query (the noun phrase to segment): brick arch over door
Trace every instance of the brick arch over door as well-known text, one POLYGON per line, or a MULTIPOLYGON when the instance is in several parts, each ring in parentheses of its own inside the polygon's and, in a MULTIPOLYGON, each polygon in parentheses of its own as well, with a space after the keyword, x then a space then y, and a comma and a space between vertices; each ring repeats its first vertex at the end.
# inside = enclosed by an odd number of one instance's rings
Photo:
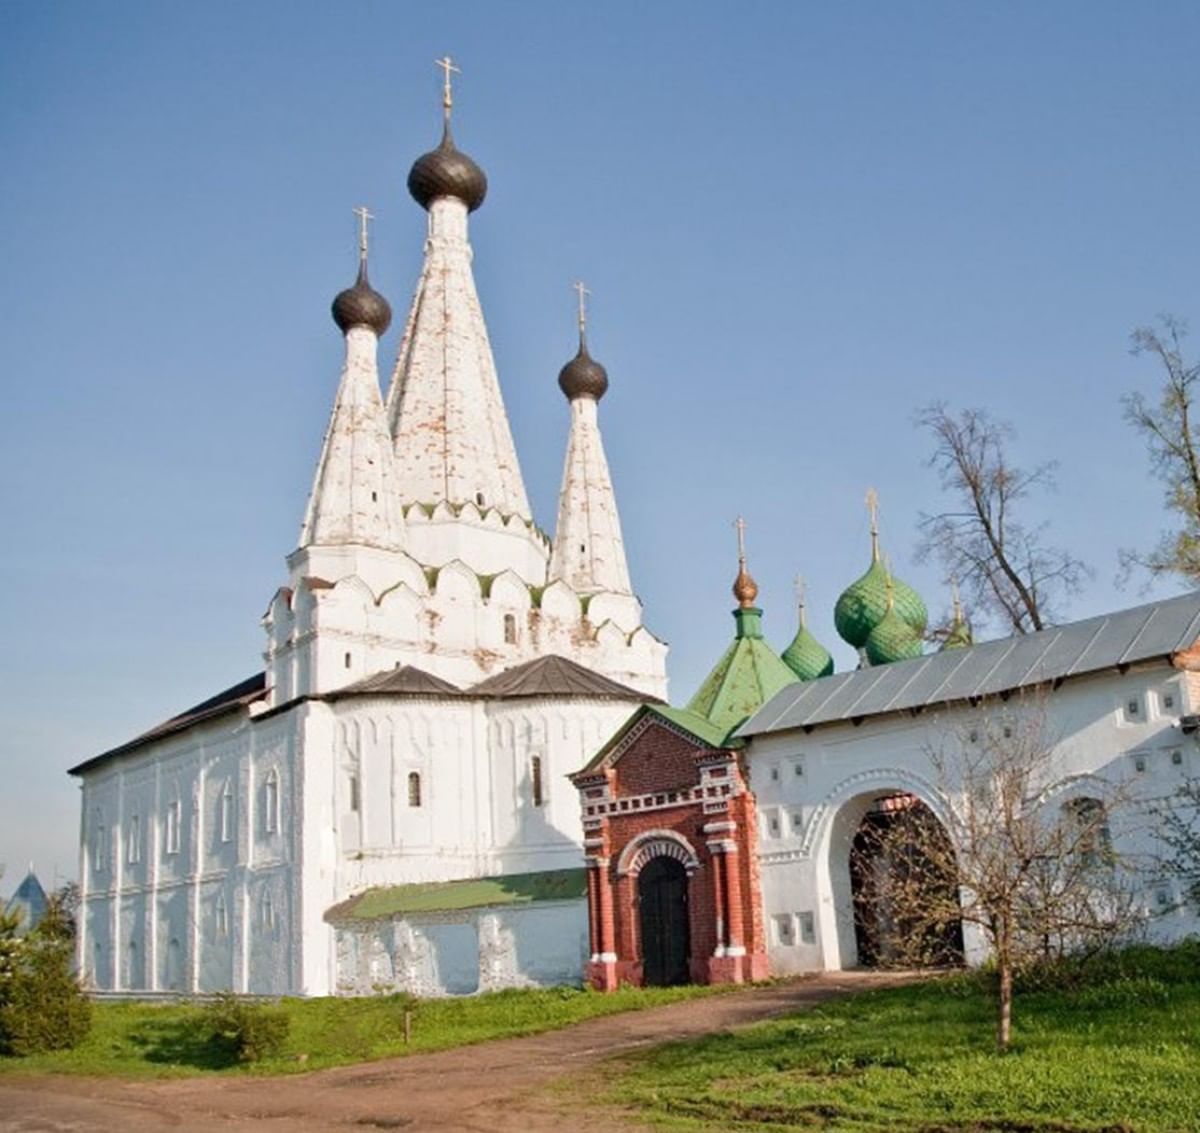
POLYGON ((635 876, 653 859, 662 856, 673 858, 681 863, 690 876, 700 865, 699 857, 689 841, 681 835, 671 830, 661 829, 648 831, 629 843, 620 854, 617 870, 618 876, 626 875, 635 876))

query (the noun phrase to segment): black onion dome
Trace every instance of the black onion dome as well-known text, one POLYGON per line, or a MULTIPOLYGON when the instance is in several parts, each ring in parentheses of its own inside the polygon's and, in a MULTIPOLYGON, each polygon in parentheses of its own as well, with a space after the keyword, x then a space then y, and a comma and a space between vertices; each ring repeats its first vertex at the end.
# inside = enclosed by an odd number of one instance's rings
POLYGON ((487 190, 487 176, 476 162, 456 148, 447 123, 440 146, 416 159, 410 171, 407 183, 410 194, 426 210, 434 200, 440 197, 451 196, 462 200, 470 211, 475 211, 484 201, 487 190))
POLYGON ((561 369, 558 380, 561 389, 568 398, 572 400, 581 397, 590 397, 598 401, 604 396, 609 384, 607 373, 603 365, 591 358, 582 340, 577 355, 561 369))
POLYGON ((357 280, 353 287, 344 290, 337 295, 332 304, 333 319, 344 334, 356 326, 366 326, 380 338, 391 324, 392 312, 388 301, 370 286, 365 260, 360 262, 357 280))

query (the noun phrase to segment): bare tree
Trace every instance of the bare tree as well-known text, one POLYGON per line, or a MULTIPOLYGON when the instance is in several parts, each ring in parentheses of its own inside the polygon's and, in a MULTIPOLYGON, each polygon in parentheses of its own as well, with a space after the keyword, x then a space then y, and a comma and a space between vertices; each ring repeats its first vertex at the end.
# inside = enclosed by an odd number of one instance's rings
POLYGON ((956 738, 951 750, 930 750, 945 826, 914 798, 859 847, 875 861, 875 895, 890 933, 888 951, 894 963, 921 963, 937 960, 958 926, 985 942, 996 967, 997 1046, 1002 1052, 1010 1043, 1014 976, 1028 966, 1071 953, 1103 947, 1128 934, 1142 920, 1136 873, 1114 851, 1109 822, 1124 801, 1118 787, 1082 788, 1063 775, 1052 743, 1047 741, 1041 705, 1026 702, 995 713, 981 712, 956 738))
POLYGON ((1166 509, 1179 520, 1179 529, 1164 534, 1154 549, 1147 553, 1124 548, 1120 553, 1123 575, 1142 568, 1152 576, 1175 575, 1193 583, 1200 580, 1200 454, 1197 449, 1200 406, 1195 402, 1200 389, 1200 364, 1187 362, 1183 353, 1183 340, 1187 334, 1187 323, 1171 315, 1162 315, 1158 327, 1140 327, 1131 334, 1131 354, 1158 359, 1164 383, 1156 402, 1135 391, 1124 399, 1125 417, 1146 440, 1153 472, 1164 483, 1166 509))
POLYGON ((1014 435, 1011 425, 995 421, 982 409, 965 409, 955 414, 942 402, 921 409, 916 422, 930 433, 935 446, 927 463, 938 473, 942 488, 951 496, 955 506, 940 513, 921 513, 918 558, 936 557, 948 577, 957 578, 964 591, 965 604, 974 617, 996 620, 1006 632, 1028 633, 1052 624, 1058 604, 1079 590, 1090 574, 1089 568, 1072 554, 1045 541, 1046 524, 1030 524, 1021 517, 1022 505, 1033 492, 1054 488, 1054 463, 1044 463, 1028 471, 1010 465, 1006 450, 1014 435))

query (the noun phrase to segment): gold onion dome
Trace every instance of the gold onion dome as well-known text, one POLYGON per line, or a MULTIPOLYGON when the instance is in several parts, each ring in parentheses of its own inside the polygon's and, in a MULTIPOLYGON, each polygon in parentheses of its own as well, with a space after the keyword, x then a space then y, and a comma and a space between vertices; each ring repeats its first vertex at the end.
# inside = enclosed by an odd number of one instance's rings
POLYGON ((454 197, 466 204, 469 211, 477 210, 485 199, 488 185, 485 173, 476 162, 456 148, 448 120, 444 126, 443 136, 439 147, 417 158, 408 174, 407 187, 414 199, 427 210, 437 198, 454 197))
POLYGON ((380 338, 390 326, 392 314, 388 301, 370 286, 365 254, 360 256, 358 276, 353 286, 340 292, 335 298, 331 307, 333 319, 344 335, 355 326, 363 326, 373 331, 380 338))
POLYGON ((732 592, 740 608, 745 609, 753 608, 759 592, 757 584, 747 570, 744 559, 739 566, 739 571, 732 588, 732 592))

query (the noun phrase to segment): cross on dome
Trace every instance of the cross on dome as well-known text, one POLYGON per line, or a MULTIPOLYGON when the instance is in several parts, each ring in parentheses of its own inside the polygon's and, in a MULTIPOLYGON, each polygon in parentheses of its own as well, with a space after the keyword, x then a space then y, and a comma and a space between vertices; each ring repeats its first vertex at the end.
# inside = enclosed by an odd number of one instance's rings
POLYGON ((741 609, 752 609, 758 594, 758 586, 746 569, 745 533, 746 523, 742 516, 738 516, 734 523, 737 533, 739 570, 733 586, 733 593, 741 609))
POLYGON ((585 340, 587 320, 586 297, 592 293, 582 281, 576 281, 571 287, 578 293, 578 324, 581 343, 585 340))
POLYGON ((451 57, 447 54, 441 59, 434 61, 436 66, 442 69, 444 73, 443 106, 445 119, 449 121, 451 111, 453 103, 451 77, 452 73, 462 74, 461 68, 453 64, 451 57))
POLYGON ((376 217, 368 211, 367 206, 361 205, 352 210, 359 219, 359 242, 360 260, 366 261, 368 254, 368 222, 376 217))

